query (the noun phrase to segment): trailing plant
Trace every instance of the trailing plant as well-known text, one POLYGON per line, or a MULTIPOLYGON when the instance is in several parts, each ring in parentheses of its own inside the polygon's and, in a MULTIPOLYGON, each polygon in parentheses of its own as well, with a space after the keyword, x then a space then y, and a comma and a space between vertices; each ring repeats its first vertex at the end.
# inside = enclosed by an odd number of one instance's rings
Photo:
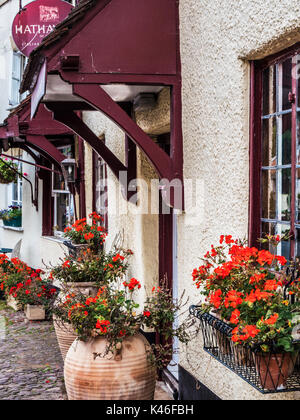
POLYGON ((95 212, 94 212, 89 215, 92 224, 87 223, 87 219, 85 218, 78 220, 70 227, 65 228, 64 235, 67 238, 71 240, 73 244, 79 245, 83 245, 87 244, 94 253, 98 253, 102 249, 107 235, 105 229, 102 225, 103 221, 103 218, 95 212))
POLYGON ((9 208, 8 209, 0 210, 0 219, 4 220, 5 221, 9 221, 17 218, 22 217, 22 207, 20 206, 9 206, 9 208))
MULTIPOLYGON (((291 292, 294 297, 293 301, 285 298, 283 291, 284 285, 288 283, 282 268, 287 262, 284 257, 273 254, 267 250, 260 250, 246 246, 242 241, 233 239, 230 235, 226 236, 221 235, 218 246, 211 246, 211 250, 207 252, 202 260, 203 264, 193 271, 193 280, 205 299, 203 306, 204 311, 214 311, 217 315, 234 327, 231 340, 236 344, 249 345, 264 352, 274 351, 279 352, 293 352, 299 348, 299 344, 294 342, 292 333, 300 314, 300 297, 299 278, 295 281, 291 292)), ((279 244, 281 238, 278 236, 266 238, 274 244, 279 244)))
POLYGON ((52 282, 54 278, 65 283, 92 282, 100 286, 121 277, 126 273, 128 266, 128 259, 132 254, 132 250, 120 250, 117 252, 111 252, 107 254, 103 251, 95 254, 90 248, 83 250, 76 256, 66 256, 59 265, 49 267, 51 271, 49 278, 52 282))
POLYGON ((167 342, 176 336, 180 342, 187 343, 190 338, 184 323, 175 328, 175 321, 180 305, 174 303, 170 291, 163 288, 154 288, 151 296, 146 299, 144 309, 141 310, 140 306, 136 301, 134 295, 141 287, 140 282, 133 277, 129 282, 110 283, 100 287, 95 297, 88 297, 80 293, 70 293, 53 307, 53 312, 58 320, 72 325, 77 335, 79 340, 86 341, 98 337, 105 337, 107 341, 105 353, 94 357, 103 357, 110 353, 114 354, 121 346, 124 339, 135 335, 141 327, 146 326, 159 333, 164 343, 151 346, 154 352, 148 351, 149 359, 159 367, 165 366, 169 363, 173 345, 167 342))
POLYGON ((17 172, 18 167, 16 164, 9 160, 0 158, 0 183, 7 184, 16 182, 18 177, 17 172))
POLYGON ((39 269, 35 270, 31 268, 24 262, 17 258, 13 258, 10 260, 6 257, 0 255, 0 262, 1 266, 0 273, 0 288, 4 293, 6 297, 12 296, 23 306, 27 304, 32 305, 40 305, 49 306, 52 300, 57 293, 57 289, 48 281, 41 278, 43 271, 39 269))

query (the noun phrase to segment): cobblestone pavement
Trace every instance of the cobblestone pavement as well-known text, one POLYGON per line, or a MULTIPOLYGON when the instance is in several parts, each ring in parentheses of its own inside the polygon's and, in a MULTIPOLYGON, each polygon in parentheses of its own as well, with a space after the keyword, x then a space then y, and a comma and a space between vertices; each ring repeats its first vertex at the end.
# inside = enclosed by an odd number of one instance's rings
MULTIPOLYGON (((25 317, 24 312, 15 312, 5 306, 3 301, 0 301, 0 400, 67 400, 63 377, 63 361, 60 353, 52 323, 47 321, 41 322, 29 322, 25 317)), ((168 400, 172 399, 167 390, 163 384, 158 383, 156 389, 155 400, 168 400)))
POLYGON ((3 302, 0 301, 0 400, 62 400, 67 399, 63 381, 63 361, 58 346, 54 330, 51 322, 28 322, 23 313, 4 308, 3 302))

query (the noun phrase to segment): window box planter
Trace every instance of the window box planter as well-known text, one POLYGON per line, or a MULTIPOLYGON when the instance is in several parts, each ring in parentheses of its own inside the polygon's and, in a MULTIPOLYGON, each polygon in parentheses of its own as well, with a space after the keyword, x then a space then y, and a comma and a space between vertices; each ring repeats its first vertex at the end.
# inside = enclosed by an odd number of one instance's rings
POLYGON ((25 307, 25 314, 27 319, 31 321, 40 321, 45 320, 45 310, 43 306, 41 305, 31 305, 27 304, 25 307))
POLYGON ((17 217, 6 220, 7 219, 3 219, 3 225, 9 227, 22 227, 22 216, 19 216, 17 217))
POLYGON ((263 394, 279 392, 294 392, 300 390, 300 360, 299 353, 284 353, 280 354, 272 353, 263 353, 259 350, 244 346, 236 345, 230 340, 232 332, 232 327, 226 323, 209 313, 203 313, 200 306, 190 306, 190 313, 198 319, 202 330, 204 346, 204 350, 225 366, 234 372, 244 380, 263 394))

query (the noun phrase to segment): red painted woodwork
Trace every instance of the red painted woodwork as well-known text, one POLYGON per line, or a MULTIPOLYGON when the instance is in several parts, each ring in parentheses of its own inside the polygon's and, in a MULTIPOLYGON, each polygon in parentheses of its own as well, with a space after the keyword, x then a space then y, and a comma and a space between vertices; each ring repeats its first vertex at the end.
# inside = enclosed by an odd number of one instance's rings
POLYGON ((262 77, 261 73, 258 69, 258 64, 252 61, 251 66, 250 107, 250 136, 249 159, 250 163, 249 182, 249 224, 248 237, 250 246, 256 247, 258 246, 257 239, 261 237, 261 230, 260 226, 261 214, 261 195, 260 191, 261 179, 261 122, 262 96, 262 77))
MULTIPOLYGON (((160 177, 172 182, 175 178, 183 181, 183 171, 181 111, 181 68, 180 57, 178 0, 127 0, 104 0, 96 2, 91 0, 78 5, 64 22, 35 50, 31 56, 22 85, 22 90, 33 89, 44 59, 46 57, 48 73, 58 72, 63 80, 72 84, 74 94, 79 96, 96 109, 102 111, 120 127, 127 135, 145 153, 156 169, 160 177), (171 142, 171 152, 170 157, 154 143, 121 108, 109 96, 99 85, 101 83, 148 84, 170 86, 172 91, 171 142), (69 62, 71 57, 76 57, 76 67, 66 69, 64 63, 69 62), (98 35, 101 27, 101 36, 98 35)), ((80 136, 95 148, 95 141, 91 131, 76 121, 76 132, 74 118, 69 112, 58 112, 56 106, 55 117, 77 133, 79 127, 81 132, 80 136)), ((103 148, 98 152, 110 167, 113 173, 118 176, 121 166, 119 160, 103 148)), ((176 207, 182 209, 184 202, 176 203, 176 207)), ((175 205, 172 195, 170 205, 175 205)), ((83 109, 79 102, 76 109, 83 109)), ((71 103, 74 109, 75 103, 71 103)))
POLYGON ((62 122, 74 132, 82 138, 86 140, 97 153, 106 161, 111 162, 111 168, 114 174, 118 177, 120 171, 126 171, 126 167, 122 163, 108 148, 78 116, 75 112, 67 108, 68 104, 64 103, 48 103, 48 108, 53 110, 53 114, 55 119, 62 122))
MULTIPOLYGON (((61 65, 61 56, 80 55, 80 73, 108 73, 139 74, 143 75, 150 74, 175 75, 177 71, 176 38, 177 33, 176 20, 178 1, 174 0, 127 0, 95 1, 94 6, 87 11, 81 20, 72 27, 67 25, 58 25, 57 32, 67 28, 63 39, 53 37, 55 44, 51 45, 51 41, 47 43, 47 56, 54 59, 49 64, 48 70, 59 70, 61 65), (101 36, 99 36, 99 28, 101 28, 101 36)), ((43 48, 43 42, 40 49, 38 48, 35 55, 43 48)))
POLYGON ((108 94, 99 86, 88 85, 86 86, 77 84, 72 86, 75 95, 79 96, 97 109, 102 111, 105 114, 113 121, 143 150, 157 170, 160 176, 169 180, 173 179, 172 163, 168 155, 160 148, 153 141, 128 115, 118 104, 114 102, 108 94))
POLYGON ((50 159, 55 161, 55 162, 60 168, 60 164, 65 158, 65 156, 48 140, 43 136, 33 136, 29 135, 26 139, 26 143, 29 145, 33 146, 38 149, 41 153, 45 153, 50 159))
POLYGON ((80 219, 85 218, 86 216, 86 204, 85 183, 85 173, 84 152, 84 143, 83 139, 79 138, 78 139, 78 163, 79 181, 78 179, 79 186, 78 190, 79 198, 79 207, 80 219))
MULTIPOLYGON (((251 68, 250 106, 250 180, 249 203, 249 244, 252 246, 259 246, 257 239, 261 237, 261 213, 262 209, 261 190, 261 172, 262 160, 261 156, 262 126, 262 94, 263 90, 262 77, 263 71, 268 67, 284 60, 300 52, 300 43, 298 43, 284 51, 281 51, 260 61, 251 61, 251 68)), ((294 259, 295 251, 295 219, 296 199, 295 195, 296 189, 296 143, 297 129, 296 125, 297 117, 297 104, 295 100, 291 103, 292 113, 292 121, 291 134, 292 138, 291 165, 291 179, 291 206, 290 257, 294 259)), ((292 90, 291 94, 295 97, 297 96, 297 79, 292 76, 292 90)), ((294 75, 298 74, 296 73, 298 63, 293 63, 293 69, 294 75)))

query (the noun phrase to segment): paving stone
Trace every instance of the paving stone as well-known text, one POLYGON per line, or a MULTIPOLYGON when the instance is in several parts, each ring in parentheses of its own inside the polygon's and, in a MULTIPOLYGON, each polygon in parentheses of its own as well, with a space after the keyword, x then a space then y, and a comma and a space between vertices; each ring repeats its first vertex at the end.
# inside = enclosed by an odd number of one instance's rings
POLYGON ((6 333, 4 337, 1 337, 0 350, 0 400, 25 400, 29 399, 42 400, 60 400, 67 399, 64 386, 63 375, 63 361, 61 357, 52 323, 47 321, 43 322, 28 322, 22 312, 14 312, 5 308, 0 313, 6 320, 6 333))

